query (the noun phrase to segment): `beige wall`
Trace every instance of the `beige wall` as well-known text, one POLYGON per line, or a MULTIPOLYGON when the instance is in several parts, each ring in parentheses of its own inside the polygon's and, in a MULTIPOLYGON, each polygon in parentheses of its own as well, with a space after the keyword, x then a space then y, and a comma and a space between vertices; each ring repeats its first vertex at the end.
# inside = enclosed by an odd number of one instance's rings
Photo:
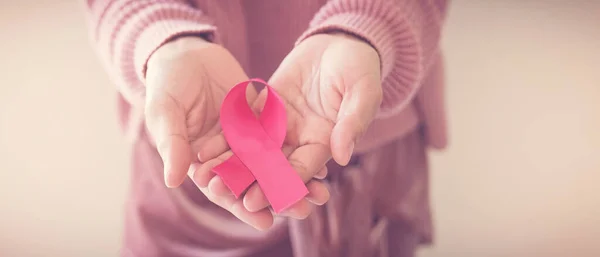
MULTIPOLYGON (((450 110, 452 138, 450 150, 433 156, 433 196, 437 229, 437 245, 421 252, 421 257, 535 256, 544 257, 572 256, 583 257, 600 256, 600 188, 600 51, 600 1, 589 0, 571 1, 493 1, 455 0, 452 6, 444 41, 448 67, 448 99, 450 110)), ((116 256, 122 224, 121 214, 128 177, 127 145, 123 141, 116 126, 113 90, 90 49, 79 6, 71 1, 1 1, 0 9, 0 256, 116 256)))

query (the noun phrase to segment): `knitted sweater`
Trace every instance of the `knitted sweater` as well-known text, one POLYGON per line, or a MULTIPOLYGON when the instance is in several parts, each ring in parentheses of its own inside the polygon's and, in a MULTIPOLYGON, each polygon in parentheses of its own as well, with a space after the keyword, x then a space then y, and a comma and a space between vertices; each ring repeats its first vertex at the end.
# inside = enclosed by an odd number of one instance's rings
MULTIPOLYGON (((134 143, 147 133, 143 124, 143 111, 145 91, 144 73, 147 60, 157 48, 175 37, 183 35, 200 35, 227 48, 238 60, 249 76, 268 79, 288 52, 298 43, 314 34, 341 31, 356 35, 370 43, 379 53, 382 61, 383 101, 378 115, 355 149, 358 154, 369 154, 393 142, 400 140, 418 129, 423 132, 424 144, 436 148, 443 148, 446 144, 446 126, 443 93, 443 65, 439 47, 439 41, 447 4, 445 0, 314 0, 291 1, 287 0, 222 0, 218 1, 196 0, 88 0, 86 5, 92 41, 119 91, 119 109, 120 121, 134 143)), ((157 154, 151 162, 155 164, 152 168, 160 171, 162 164, 157 154)), ((146 180, 137 178, 134 173, 132 184, 141 183, 146 180)))

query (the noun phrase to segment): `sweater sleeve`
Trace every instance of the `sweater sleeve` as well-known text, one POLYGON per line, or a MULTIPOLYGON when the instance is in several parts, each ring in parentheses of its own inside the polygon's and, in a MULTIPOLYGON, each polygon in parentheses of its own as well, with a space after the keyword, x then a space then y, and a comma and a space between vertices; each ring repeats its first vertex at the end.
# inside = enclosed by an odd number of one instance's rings
POLYGON ((102 60, 106 70, 108 71, 124 98, 132 105, 141 100, 144 93, 144 78, 147 60, 154 51, 163 44, 176 37, 184 35, 199 35, 211 41, 216 29, 204 14, 185 0, 86 0, 85 5, 91 40, 102 60))
POLYGON ((437 53, 442 24, 447 4, 445 0, 329 0, 317 13, 311 22, 308 30, 299 38, 298 43, 314 34, 338 31, 352 34, 366 41, 374 47, 380 55, 382 72, 383 99, 378 118, 388 117, 401 111, 413 98, 418 90, 423 78, 437 53))

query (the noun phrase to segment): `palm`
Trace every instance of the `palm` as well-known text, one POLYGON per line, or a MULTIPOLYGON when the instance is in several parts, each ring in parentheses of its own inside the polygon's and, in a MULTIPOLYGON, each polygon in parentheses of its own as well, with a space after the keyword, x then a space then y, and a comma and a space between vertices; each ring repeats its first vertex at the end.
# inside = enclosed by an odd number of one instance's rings
MULTIPOLYGON (((283 62, 271 80, 271 84, 282 96, 288 106, 288 135, 285 142, 286 146, 299 151, 299 155, 309 154, 323 156, 314 161, 314 165, 322 165, 331 158, 331 152, 338 162, 345 164, 352 150, 340 153, 330 147, 341 139, 335 137, 344 136, 333 132, 335 125, 346 115, 339 110, 352 111, 360 106, 350 106, 347 99, 351 99, 352 88, 362 85, 371 85, 371 90, 361 92, 360 100, 365 101, 371 101, 370 106, 378 107, 381 96, 380 82, 379 59, 374 49, 363 42, 343 36, 323 35, 317 35, 308 39, 293 50, 283 62)), ((333 147, 348 147, 340 144, 333 147)), ((365 130, 367 126, 357 129, 365 130)), ((375 107, 371 112, 377 111, 375 107)))
MULTIPOLYGON (((163 46, 156 51, 148 62, 146 77, 147 92, 146 99, 146 120, 147 126, 156 142, 157 148, 164 164, 166 185, 173 187, 178 186, 188 174, 203 193, 214 203, 231 212, 241 220, 259 228, 267 228, 273 221, 273 217, 268 210, 252 213, 244 209, 241 201, 236 201, 232 195, 219 196, 206 188, 209 178, 206 172, 198 172, 204 165, 197 163, 195 156, 203 145, 213 148, 214 143, 206 141, 219 134, 219 109, 228 90, 237 83, 248 79, 235 58, 225 49, 197 38, 192 37, 177 40, 163 46)), ((256 98, 256 91, 248 90, 248 99, 252 101, 256 98)))
MULTIPOLYGON (((279 94, 286 104, 288 128, 283 148, 291 164, 307 184, 310 192, 306 199, 291 207, 287 215, 298 218, 307 217, 311 209, 306 200, 319 205, 325 203, 330 196, 324 184, 311 178, 323 178, 326 173, 325 163, 333 157, 338 163, 345 165, 350 159, 356 139, 366 129, 378 110, 381 99, 381 86, 378 54, 371 46, 355 38, 343 35, 315 35, 305 40, 289 54, 272 77, 269 82, 279 94)), ((263 228, 268 227, 272 220, 265 208, 269 205, 259 186, 255 184, 246 192, 243 202, 232 198, 222 181, 209 170, 228 158, 232 153, 228 149, 227 143, 222 135, 218 135, 205 142, 199 152, 199 159, 205 163, 196 171, 201 186, 208 186, 210 192, 224 200, 237 217, 250 224, 263 228), (233 207, 242 204, 243 208, 233 207)), ((265 90, 252 105, 258 110, 267 96, 265 90)))
MULTIPOLYGON (((341 35, 316 35, 307 39, 293 50, 282 63, 269 82, 278 93, 286 104, 288 129, 283 149, 293 167, 307 184, 310 192, 308 200, 316 204, 324 204, 329 198, 325 185, 311 178, 322 178, 326 172, 325 163, 333 157, 339 163, 344 165, 349 161, 354 142, 367 127, 378 109, 381 99, 379 57, 372 47, 357 39, 341 35)), ((209 160, 202 173, 208 174, 211 167, 221 162, 224 158, 211 159, 226 150, 227 146, 223 137, 219 136, 204 147, 200 157, 209 160)), ((269 205, 258 186, 254 185, 244 195, 244 206, 251 211, 262 210, 269 205)), ((290 209, 291 215, 302 218, 311 213, 306 201, 301 201, 290 209)), ((222 181, 217 177, 211 180, 213 191, 227 193, 222 181)), ((265 90, 254 104, 255 109, 262 106, 266 96, 265 90)))
MULTIPOLYGON (((185 115, 185 131, 192 150, 189 154, 194 157, 199 150, 201 145, 211 137, 219 134, 219 109, 222 101, 227 91, 226 84, 219 83, 212 81, 202 81, 208 79, 200 78, 190 78, 188 85, 182 84, 182 86, 188 88, 181 91, 185 94, 174 94, 170 96, 183 111, 185 115)), ((195 72, 191 77, 198 77, 195 72)), ((177 74, 181 77, 181 72, 177 74)))
POLYGON ((148 64, 146 76, 147 93, 146 100, 146 121, 149 129, 156 142, 159 152, 165 163, 165 175, 168 186, 177 186, 182 182, 190 164, 203 143, 209 138, 219 133, 219 109, 226 92, 239 81, 247 79, 247 77, 235 59, 223 48, 194 38, 183 40, 175 41, 162 47, 154 53, 148 64))

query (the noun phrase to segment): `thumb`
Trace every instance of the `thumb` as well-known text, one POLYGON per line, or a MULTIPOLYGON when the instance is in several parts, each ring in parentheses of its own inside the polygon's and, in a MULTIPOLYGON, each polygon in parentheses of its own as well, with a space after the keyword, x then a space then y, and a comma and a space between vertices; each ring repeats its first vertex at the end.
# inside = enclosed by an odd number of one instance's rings
POLYGON ((336 124, 332 131, 330 144, 333 158, 339 165, 347 165, 350 160, 354 150, 355 145, 358 140, 365 132, 379 109, 382 99, 382 93, 380 81, 377 79, 362 79, 356 84, 348 88, 344 94, 338 115, 336 124))
POLYGON ((176 101, 165 92, 161 92, 155 94, 146 101, 145 112, 146 125, 151 135, 155 141, 158 152, 161 157, 164 164, 164 168, 165 184, 169 187, 176 187, 183 183, 192 160, 191 152, 191 147, 189 142, 186 127, 186 118, 184 109, 178 105, 176 101))

